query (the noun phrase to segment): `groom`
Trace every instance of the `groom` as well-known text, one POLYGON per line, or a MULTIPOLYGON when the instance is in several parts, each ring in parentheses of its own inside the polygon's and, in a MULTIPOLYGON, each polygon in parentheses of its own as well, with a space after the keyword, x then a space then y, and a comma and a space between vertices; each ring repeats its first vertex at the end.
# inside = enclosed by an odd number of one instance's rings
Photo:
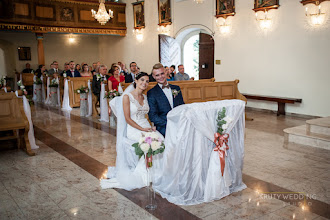
POLYGON ((153 66, 152 73, 153 78, 155 79, 157 83, 152 89, 148 91, 147 95, 148 103, 150 108, 149 113, 149 117, 150 121, 154 123, 158 131, 165 137, 167 120, 167 113, 175 107, 184 104, 182 94, 179 86, 173 85, 168 84, 167 79, 164 68, 162 64, 158 63, 153 66))

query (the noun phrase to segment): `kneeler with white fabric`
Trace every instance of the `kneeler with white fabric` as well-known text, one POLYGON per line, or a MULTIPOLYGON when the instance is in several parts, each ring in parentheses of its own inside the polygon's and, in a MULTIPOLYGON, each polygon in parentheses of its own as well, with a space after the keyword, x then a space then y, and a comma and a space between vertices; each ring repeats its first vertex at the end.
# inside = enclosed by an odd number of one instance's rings
POLYGON ((154 189, 170 202, 179 205, 193 205, 220 199, 232 193, 245 189, 246 185, 242 181, 242 174, 244 151, 244 136, 245 122, 244 115, 245 103, 240 100, 225 100, 200 103, 195 103, 179 106, 170 111, 167 116, 167 126, 166 131, 163 169, 159 179, 156 179, 153 185, 154 189), (224 174, 222 175, 221 171, 220 160, 218 151, 214 151, 214 135, 217 130, 217 125, 216 120, 219 112, 224 106, 226 109, 226 115, 233 119, 225 133, 229 133, 229 140, 228 144, 229 148, 226 153, 225 160, 224 174))

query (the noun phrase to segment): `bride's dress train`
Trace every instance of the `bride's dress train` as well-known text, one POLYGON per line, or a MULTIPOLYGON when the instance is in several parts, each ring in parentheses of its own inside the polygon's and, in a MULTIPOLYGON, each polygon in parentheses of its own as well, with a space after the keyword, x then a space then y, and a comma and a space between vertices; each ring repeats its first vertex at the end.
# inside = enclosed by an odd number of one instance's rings
MULTIPOLYGON (((117 118, 117 138, 116 149, 117 153, 116 162, 116 167, 108 167, 107 179, 101 180, 101 186, 103 189, 108 188, 121 188, 127 190, 131 190, 147 186, 147 173, 145 159, 143 156, 139 159, 135 152, 135 148, 131 145, 138 142, 143 132, 127 124, 123 114, 122 99, 124 95, 128 95, 130 102, 130 118, 143 128, 151 127, 145 116, 149 111, 149 107, 146 96, 144 94, 144 101, 142 107, 129 91, 133 90, 128 88, 122 96, 114 99, 110 102, 112 108, 117 118)), ((157 174, 160 169, 162 169, 161 162, 162 158, 162 154, 153 155, 153 163, 152 172, 153 179, 158 178, 157 174)), ((159 133, 157 134, 163 138, 163 136, 159 133)))

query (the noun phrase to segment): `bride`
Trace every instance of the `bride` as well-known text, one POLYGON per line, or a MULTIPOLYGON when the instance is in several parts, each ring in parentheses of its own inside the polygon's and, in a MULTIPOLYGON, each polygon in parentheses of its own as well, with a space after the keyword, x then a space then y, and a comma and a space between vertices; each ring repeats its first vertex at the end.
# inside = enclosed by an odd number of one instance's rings
MULTIPOLYGON (((103 189, 108 188, 120 188, 128 190, 132 190, 137 188, 141 188, 147 185, 147 174, 145 160, 143 156, 139 159, 135 153, 135 149, 131 145, 139 141, 142 135, 148 132, 157 132, 158 136, 164 139, 164 137, 157 131, 155 127, 152 127, 146 117, 149 111, 149 107, 147 97, 142 93, 147 89, 149 82, 149 77, 147 73, 142 72, 137 75, 134 83, 127 88, 121 97, 114 98, 110 103, 111 107, 117 117, 117 138, 116 149, 117 153, 116 162, 116 167, 109 167, 107 175, 108 179, 101 180, 101 186, 103 189)), ((153 166, 152 170, 153 174, 153 178, 157 178, 157 174, 161 167, 162 154, 153 155, 153 166)))

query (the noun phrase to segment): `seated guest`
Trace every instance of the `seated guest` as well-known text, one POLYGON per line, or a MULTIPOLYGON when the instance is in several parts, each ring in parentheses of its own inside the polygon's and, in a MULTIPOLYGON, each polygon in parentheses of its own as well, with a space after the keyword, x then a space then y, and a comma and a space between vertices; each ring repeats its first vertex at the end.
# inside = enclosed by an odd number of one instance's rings
POLYGON ((169 67, 165 66, 164 68, 165 74, 167 78, 167 81, 174 81, 174 77, 171 77, 170 71, 169 67))
POLYGON ((173 77, 173 79, 176 74, 175 67, 175 65, 171 65, 170 68, 170 74, 171 76, 169 77, 173 77))
POLYGON ((31 67, 29 63, 26 63, 26 67, 27 68, 23 69, 22 73, 33 73, 34 71, 35 70, 31 69, 31 67))
POLYGON ((126 75, 128 74, 128 71, 124 63, 123 63, 119 61, 118 64, 119 65, 121 69, 121 73, 120 74, 125 76, 126 75))
POLYGON ((108 85, 109 91, 112 90, 117 90, 118 92, 118 87, 121 82, 125 81, 125 77, 122 75, 120 75, 120 73, 121 69, 120 69, 119 65, 115 65, 115 67, 114 65, 111 72, 112 74, 113 75, 109 77, 108 81, 108 85))
MULTIPOLYGON (((115 67, 117 66, 117 63, 112 63, 110 70, 109 69, 108 74, 109 76, 113 76, 114 68, 115 67)), ((119 66, 119 68, 120 68, 120 67, 119 66)))
POLYGON ((97 96, 98 100, 99 101, 100 101, 101 83, 109 78, 107 74, 107 66, 105 65, 101 65, 99 68, 99 73, 95 74, 93 77, 92 86, 92 90, 93 94, 97 96))
POLYGON ((80 73, 82 77, 92 77, 92 73, 89 71, 89 67, 88 64, 84 64, 82 67, 82 72, 80 73))
POLYGON ((92 72, 93 76, 96 69, 97 63, 95 61, 92 65, 92 69, 93 68, 91 72, 92 72))
POLYGON ((75 69, 80 72, 81 72, 81 68, 80 64, 76 64, 75 69))
POLYGON ((50 68, 48 72, 49 75, 53 75, 55 73, 61 74, 64 72, 58 68, 58 62, 57 61, 53 61, 52 66, 51 70, 50 68))
POLYGON ((35 75, 39 78, 43 75, 46 74, 46 69, 45 65, 39 65, 39 67, 36 71, 35 75))
POLYGON ((89 66, 89 70, 92 74, 93 76, 92 70, 93 70, 92 66, 89 66))
POLYGON ((174 80, 176 81, 180 81, 189 80, 190 78, 188 74, 184 73, 184 67, 181 63, 178 67, 178 71, 179 71, 176 75, 175 73, 174 80))
POLYGON ((132 62, 131 61, 130 66, 131 73, 127 74, 125 77, 125 83, 132 83, 135 79, 135 77, 139 71, 137 67, 137 66, 136 62, 132 62))
POLYGON ((70 77, 81 77, 80 72, 75 69, 75 63, 74 61, 70 61, 69 66, 70 69, 66 71, 67 76, 70 77))

